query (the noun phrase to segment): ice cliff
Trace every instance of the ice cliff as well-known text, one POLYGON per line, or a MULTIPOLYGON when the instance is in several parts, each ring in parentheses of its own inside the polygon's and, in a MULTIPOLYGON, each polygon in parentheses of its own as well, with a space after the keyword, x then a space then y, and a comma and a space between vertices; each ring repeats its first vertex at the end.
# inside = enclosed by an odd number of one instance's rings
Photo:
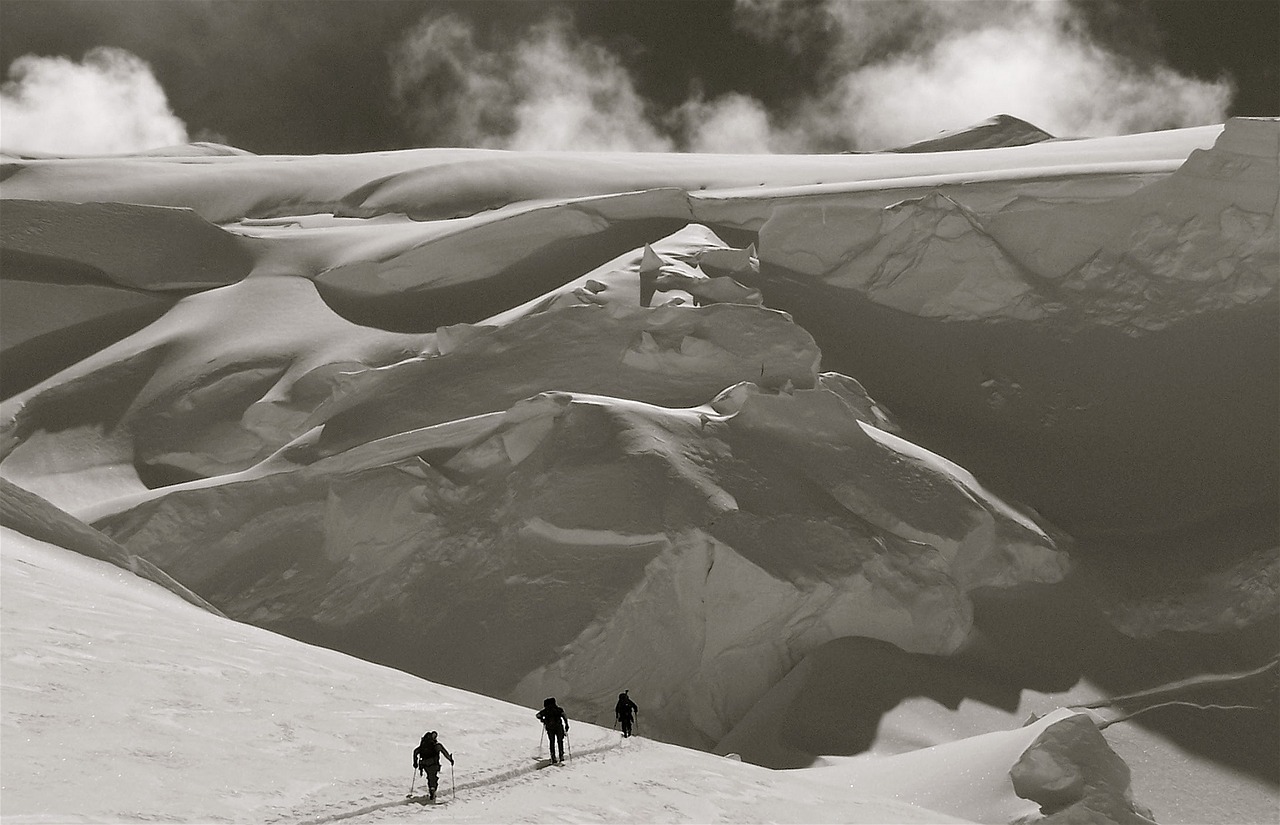
MULTIPOLYGON (((1067 560, 1035 521, 983 490, 967 472, 862 420, 848 379, 801 370, 795 374, 813 388, 772 391, 745 384, 705 407, 673 408, 608 396, 560 392, 538 394, 497 414, 440 416, 425 397, 398 401, 397 388, 430 386, 423 380, 374 382, 354 395, 385 412, 340 418, 283 449, 266 463, 220 483, 191 482, 98 521, 98 527, 195 587, 234 616, 470 689, 527 702, 555 693, 591 717, 605 714, 610 685, 625 682, 657 701, 646 723, 670 739, 706 746, 714 742, 810 648, 843 635, 884 637, 910 650, 954 652, 969 634, 971 589, 1060 580, 1067 560), (387 408, 416 416, 389 427, 387 408)), ((550 311, 626 330, 638 315, 703 317, 698 308, 633 311, 620 315, 582 306, 550 311)), ((531 377, 550 358, 514 362, 531 377)), ((755 308, 726 306, 709 316, 757 313, 755 308)))

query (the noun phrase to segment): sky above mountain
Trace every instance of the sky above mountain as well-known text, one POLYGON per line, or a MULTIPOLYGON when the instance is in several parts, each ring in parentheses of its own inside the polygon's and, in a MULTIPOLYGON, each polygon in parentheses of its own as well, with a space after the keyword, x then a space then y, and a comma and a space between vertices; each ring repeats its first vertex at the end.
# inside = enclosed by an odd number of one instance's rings
POLYGON ((562 0, 327 0, 7 0, 0 12, 0 60, 8 70, 0 98, 0 142, 10 150, 82 153, 131 151, 192 140, 220 141, 259 153, 345 152, 441 145, 526 149, 789 152, 864 150, 909 143, 1007 111, 1058 135, 1114 134, 1219 122, 1231 115, 1279 115, 1280 7, 1264 0, 1134 2, 1047 0, 697 0, 562 0))

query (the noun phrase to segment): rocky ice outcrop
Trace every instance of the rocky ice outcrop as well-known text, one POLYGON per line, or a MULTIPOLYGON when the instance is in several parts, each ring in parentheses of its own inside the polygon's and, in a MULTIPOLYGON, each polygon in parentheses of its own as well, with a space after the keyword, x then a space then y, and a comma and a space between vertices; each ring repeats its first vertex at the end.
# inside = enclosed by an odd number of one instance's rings
POLYGON ((964 643, 971 622, 968 591, 1060 579, 1066 559, 1037 523, 987 493, 960 469, 861 420, 859 411, 835 391, 817 388, 777 394, 753 389, 715 407, 676 409, 598 396, 558 393, 535 396, 473 430, 462 444, 450 434, 462 421, 383 435, 380 424, 343 451, 322 436, 285 449, 272 466, 222 483, 193 482, 96 523, 132 550, 170 569, 235 617, 471 689, 528 702, 544 694, 562 696, 588 718, 606 713, 615 685, 625 682, 652 698, 648 729, 674 740, 705 746, 717 740, 804 652, 833 638, 854 633, 888 639, 908 649, 947 652, 964 643))
POLYGON ((1129 767, 1109 746, 1092 719, 1087 714, 1077 714, 1057 721, 1045 729, 1011 769, 1009 774, 1017 796, 1037 802, 1043 817, 1018 820, 1028 825, 1032 822, 1054 825, 1083 822, 1105 825, 1152 825, 1155 821, 1150 810, 1134 801, 1131 793, 1129 767))

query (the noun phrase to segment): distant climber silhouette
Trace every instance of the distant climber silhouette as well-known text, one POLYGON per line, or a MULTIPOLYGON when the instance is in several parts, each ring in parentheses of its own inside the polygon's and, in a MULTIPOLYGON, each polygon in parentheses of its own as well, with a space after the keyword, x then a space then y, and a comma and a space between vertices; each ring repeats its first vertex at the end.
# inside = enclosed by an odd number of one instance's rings
POLYGON ((631 737, 635 718, 639 707, 628 697, 628 691, 624 691, 619 695, 615 710, 616 719, 621 727, 623 737, 631 737))
POLYGON ((551 760, 553 764, 558 762, 563 763, 564 759, 564 740, 569 728, 568 720, 564 710, 557 705, 554 698, 546 698, 543 709, 536 714, 536 718, 542 722, 548 734, 551 760), (557 746, 559 752, 557 758, 557 746))

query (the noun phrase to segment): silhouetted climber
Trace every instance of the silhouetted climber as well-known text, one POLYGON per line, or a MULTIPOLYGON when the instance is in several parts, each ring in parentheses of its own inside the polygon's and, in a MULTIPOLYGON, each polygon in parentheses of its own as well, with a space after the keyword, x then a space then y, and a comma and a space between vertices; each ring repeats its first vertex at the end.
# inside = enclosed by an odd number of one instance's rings
POLYGON ((546 698, 544 702, 544 708, 535 715, 543 724, 547 732, 549 741, 551 761, 554 765, 557 761, 564 763, 564 740, 569 728, 568 720, 564 710, 557 705, 554 698, 546 698), (557 758, 557 746, 559 751, 559 755, 557 758))
POLYGON ((438 734, 434 731, 429 731, 423 735, 420 745, 413 751, 413 763, 415 768, 427 775, 429 795, 430 799, 434 801, 438 785, 439 772, 441 767, 440 758, 441 753, 454 765, 454 758, 449 752, 437 739, 438 734))
POLYGON ((615 716, 621 727, 623 737, 631 736, 635 716, 638 712, 638 706, 628 697, 628 691, 624 691, 619 696, 615 709, 615 716))

